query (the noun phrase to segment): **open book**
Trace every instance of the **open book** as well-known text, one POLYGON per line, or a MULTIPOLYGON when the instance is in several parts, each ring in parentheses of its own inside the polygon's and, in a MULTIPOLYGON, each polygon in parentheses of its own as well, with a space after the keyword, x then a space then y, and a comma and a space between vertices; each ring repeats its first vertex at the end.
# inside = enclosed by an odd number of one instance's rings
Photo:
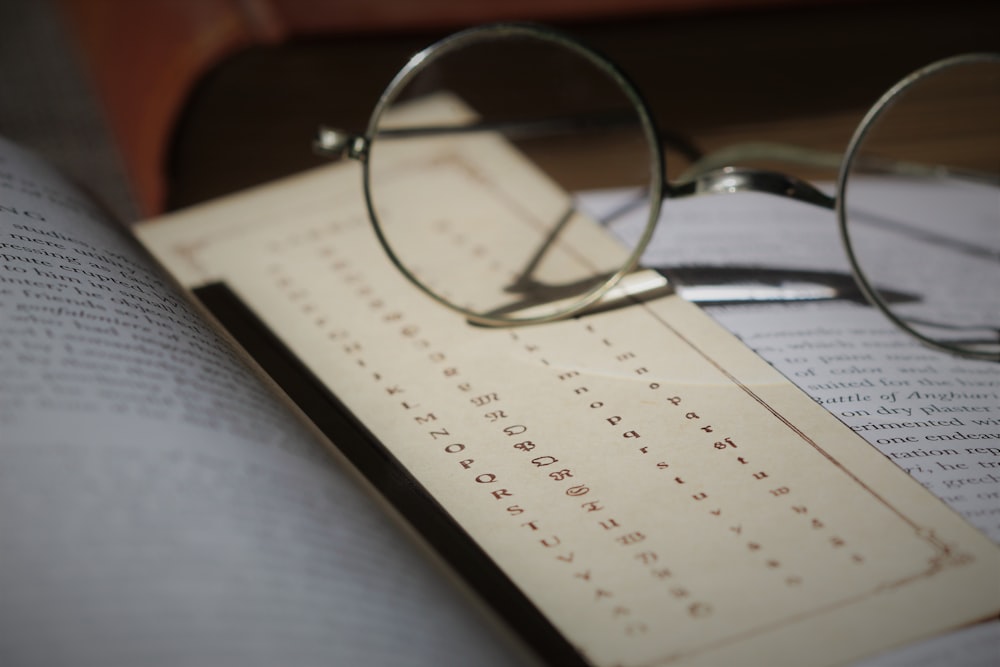
MULTIPOLYGON (((520 664, 533 660, 601 665, 843 664, 995 618, 1000 610, 1000 554, 994 544, 694 306, 674 297, 548 325, 496 330, 474 327, 426 298, 394 271, 370 235, 353 166, 342 164, 142 225, 138 236, 192 298, 193 309, 134 242, 64 181, 10 144, 0 142, 0 529, 1 651, 13 663, 135 664, 520 664), (397 532, 379 511, 400 520, 397 532)), ((956 641, 979 659, 996 649, 992 625, 979 625, 956 641)), ((788 363, 830 367, 804 348, 788 363)), ((496 163, 518 167, 516 155, 498 154, 496 163)), ((984 522, 996 504, 983 497, 984 522)))

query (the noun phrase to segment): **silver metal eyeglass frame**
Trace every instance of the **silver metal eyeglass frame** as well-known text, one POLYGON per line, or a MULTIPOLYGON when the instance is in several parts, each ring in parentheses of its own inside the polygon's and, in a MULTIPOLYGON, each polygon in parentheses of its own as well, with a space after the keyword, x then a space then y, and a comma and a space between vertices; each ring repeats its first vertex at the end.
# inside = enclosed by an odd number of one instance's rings
MULTIPOLYGON (((950 68, 967 64, 992 62, 1000 66, 1000 53, 969 53, 955 56, 936 61, 911 73, 892 86, 869 110, 859 124, 848 145, 842 161, 837 181, 837 194, 835 207, 841 240, 847 254, 855 281, 868 302, 879 310, 899 328, 930 347, 969 358, 1000 362, 1000 353, 955 347, 933 339, 925 335, 898 316, 890 307, 882 295, 871 283, 860 263, 849 233, 846 205, 851 166, 857 158, 865 141, 878 119, 907 91, 926 77, 950 68)), ((996 333, 1000 338, 1000 329, 996 333)))
POLYGON ((930 347, 971 358, 1000 361, 1000 353, 955 347, 925 336, 893 312, 865 275, 851 241, 844 201, 852 165, 876 120, 909 88, 935 72, 970 63, 1000 63, 999 53, 970 53, 940 60, 915 71, 895 84, 871 107, 858 126, 840 162, 835 196, 829 196, 808 182, 786 174, 762 169, 728 166, 703 170, 674 183, 666 181, 661 135, 641 93, 625 73, 609 59, 570 36, 550 28, 528 24, 490 24, 461 31, 436 42, 412 56, 385 88, 374 108, 363 135, 321 126, 312 147, 318 154, 333 158, 345 155, 362 163, 364 199, 378 240, 394 265, 413 283, 438 302, 460 312, 475 323, 488 326, 504 326, 551 321, 582 314, 595 307, 606 308, 666 294, 672 290, 665 280, 632 279, 659 220, 662 200, 701 194, 755 192, 771 194, 834 210, 856 284, 867 301, 901 329, 930 347), (622 268, 565 308, 527 319, 494 318, 458 307, 424 285, 400 260, 386 238, 375 208, 368 155, 374 138, 448 132, 476 132, 494 128, 474 124, 444 127, 409 128, 399 131, 379 127, 384 116, 409 82, 442 56, 474 43, 522 36, 563 47, 589 62, 610 78, 633 105, 649 147, 649 214, 645 229, 622 268))

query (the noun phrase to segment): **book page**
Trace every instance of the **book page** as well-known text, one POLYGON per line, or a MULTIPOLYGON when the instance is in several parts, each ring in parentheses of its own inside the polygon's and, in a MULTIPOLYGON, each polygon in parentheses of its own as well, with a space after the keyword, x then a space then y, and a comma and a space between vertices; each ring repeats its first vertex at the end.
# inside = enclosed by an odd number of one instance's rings
POLYGON ((526 656, 507 647, 491 625, 382 513, 289 411, 167 283, 139 247, 67 182, 30 155, 0 139, 0 536, 0 651, 4 664, 89 665, 191 665, 444 664, 453 659, 470 664, 523 664, 526 656))
MULTIPOLYGON (((185 285, 200 292, 221 284, 375 437, 388 466, 400 470, 481 548, 591 665, 838 664, 996 615, 1000 602, 997 548, 691 304, 674 297, 545 325, 496 330, 472 325, 417 290, 389 263, 370 230, 355 165, 336 166, 149 223, 138 229, 139 237, 185 285)), ((467 153, 443 140, 439 152, 424 146, 424 159, 400 164, 399 179, 411 169, 438 192, 461 192, 465 200, 531 207, 504 190, 508 174, 528 169, 515 152, 500 145, 467 153)), ((612 240, 591 234, 578 255, 588 257, 616 251, 612 240)), ((503 264, 504 258, 480 247, 467 261, 503 264)))
MULTIPOLYGON (((855 290, 854 298, 797 303, 751 303, 704 306, 707 312, 822 405, 995 541, 1000 543, 1000 365, 963 359, 927 348, 898 329, 879 312, 867 306, 855 290)), ((667 202, 659 229, 642 260, 648 266, 738 266, 756 268, 821 271, 848 276, 850 267, 838 236, 833 212, 770 196, 744 193, 667 202)), ((617 205, 626 192, 589 194, 586 205, 598 216, 617 205)), ((619 219, 612 230, 626 242, 637 237, 644 221, 632 218, 619 219)), ((891 190, 886 197, 900 199, 891 190)))

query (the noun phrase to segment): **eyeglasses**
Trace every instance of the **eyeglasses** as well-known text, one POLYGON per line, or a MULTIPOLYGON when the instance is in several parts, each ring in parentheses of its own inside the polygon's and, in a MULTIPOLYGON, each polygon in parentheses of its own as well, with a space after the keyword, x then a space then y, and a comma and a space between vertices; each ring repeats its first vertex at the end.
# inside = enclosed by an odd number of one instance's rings
POLYGON ((362 136, 322 127, 314 147, 328 157, 345 154, 362 162, 365 199, 376 234, 394 264, 421 290, 477 323, 490 326, 525 324, 569 317, 620 298, 639 299, 671 289, 667 281, 637 267, 661 217, 669 225, 671 200, 692 195, 752 191, 781 196, 834 210, 854 279, 863 296, 900 328, 928 345, 967 357, 1000 361, 1000 54, 969 54, 938 61, 909 75, 887 91, 862 120, 840 162, 835 197, 792 175, 731 165, 733 156, 702 156, 682 140, 660 134, 642 95, 614 63, 571 37, 543 27, 499 23, 455 33, 414 55, 385 89, 362 136), (641 216, 646 224, 631 247, 587 253, 593 235, 605 233, 578 209, 573 193, 611 188, 631 193, 628 203, 599 222, 605 225, 622 215, 641 216), (696 163, 676 181, 666 181, 663 143, 696 163), (435 169, 405 168, 435 154, 435 169), (508 168, 512 151, 527 158, 517 170, 508 168))

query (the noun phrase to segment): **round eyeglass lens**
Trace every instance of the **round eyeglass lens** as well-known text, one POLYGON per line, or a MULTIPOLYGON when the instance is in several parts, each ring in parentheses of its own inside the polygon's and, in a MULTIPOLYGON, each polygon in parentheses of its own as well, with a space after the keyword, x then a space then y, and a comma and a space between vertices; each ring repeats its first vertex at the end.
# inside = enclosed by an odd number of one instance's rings
POLYGON ((910 76, 887 93, 870 113, 853 140, 841 176, 840 225, 851 260, 869 299, 898 324, 929 344, 970 356, 1000 361, 1000 55, 968 55, 941 61, 910 76))
POLYGON ((652 124, 634 89, 609 63, 582 46, 556 33, 520 26, 495 26, 454 35, 415 56, 384 93, 368 127, 369 151, 365 167, 365 187, 377 233, 393 261, 418 287, 475 321, 487 324, 545 321, 571 314, 596 299, 634 266, 652 229, 659 206, 662 167, 652 124), (646 215, 649 230, 637 248, 625 248, 605 230, 616 214, 646 215), (627 188, 610 214, 592 215, 577 205, 580 192, 627 188))

